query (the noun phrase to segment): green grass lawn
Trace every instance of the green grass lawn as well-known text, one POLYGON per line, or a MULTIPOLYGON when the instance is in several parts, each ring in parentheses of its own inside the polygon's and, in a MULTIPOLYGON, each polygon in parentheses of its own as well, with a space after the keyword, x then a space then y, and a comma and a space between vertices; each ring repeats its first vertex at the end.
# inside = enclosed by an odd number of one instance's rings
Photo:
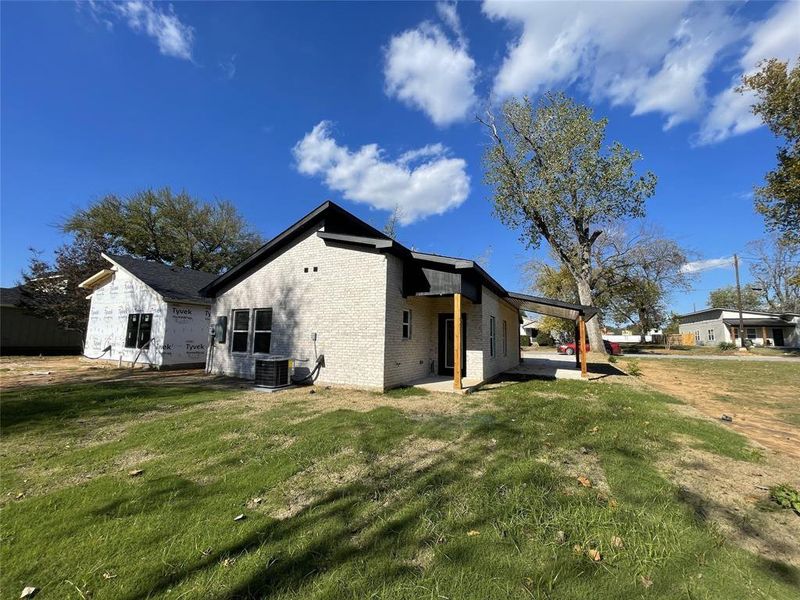
MULTIPOLYGON (((407 410, 410 403, 431 399, 402 392, 375 396, 372 410, 326 409, 328 401, 348 391, 284 392, 262 407, 258 396, 233 390, 100 383, 46 387, 3 393, 0 451, 2 518, 0 589, 4 598, 16 598, 26 584, 42 588, 39 598, 453 598, 572 598, 584 600, 631 598, 798 598, 800 575, 796 569, 752 555, 725 542, 719 533, 654 466, 660 457, 680 450, 676 438, 719 454, 743 460, 756 460, 743 438, 712 423, 684 417, 665 408, 671 398, 629 386, 565 381, 522 383, 468 397, 465 411, 407 410), (589 477, 592 488, 579 484, 575 473, 589 477), (592 561, 589 551, 598 550, 603 560, 592 561)), ((443 407, 455 397, 441 396, 443 407)))

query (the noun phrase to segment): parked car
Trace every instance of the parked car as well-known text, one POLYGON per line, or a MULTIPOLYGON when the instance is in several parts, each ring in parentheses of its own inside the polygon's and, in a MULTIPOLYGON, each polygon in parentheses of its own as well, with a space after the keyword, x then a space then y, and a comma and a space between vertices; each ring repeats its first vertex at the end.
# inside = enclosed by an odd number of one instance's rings
MULTIPOLYGON (((613 355, 622 355, 622 349, 618 343, 604 340, 604 346, 607 353, 613 355)), ((560 354, 574 355, 576 351, 576 345, 573 341, 572 343, 562 344, 557 347, 557 352, 560 354)), ((585 347, 587 352, 591 351, 589 343, 587 340, 585 347)))

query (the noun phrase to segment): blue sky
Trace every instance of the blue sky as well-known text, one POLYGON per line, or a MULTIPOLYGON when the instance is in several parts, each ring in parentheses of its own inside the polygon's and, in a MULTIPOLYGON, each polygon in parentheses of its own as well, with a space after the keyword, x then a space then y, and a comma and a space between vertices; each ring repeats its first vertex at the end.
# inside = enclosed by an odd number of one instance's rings
MULTIPOLYGON (((323 201, 330 198, 380 228, 396 203, 404 213, 399 239, 422 250, 467 257, 489 256, 488 270, 509 289, 526 289, 520 265, 535 254, 491 216, 491 191, 482 182, 481 156, 487 140, 473 116, 506 95, 564 89, 610 119, 608 137, 643 152, 641 167, 659 175, 657 194, 648 203, 648 219, 705 259, 726 258, 766 232, 753 207, 751 189, 774 164, 776 141, 747 112, 747 99, 731 92, 734 81, 765 57, 795 58, 800 52, 800 3, 472 3, 446 4, 424 3, 8 3, 2 3, 0 173, 2 285, 13 285, 27 261, 30 246, 49 252, 64 240, 54 225, 73 210, 109 193, 125 195, 147 187, 171 186, 206 199, 229 198, 264 236, 270 237, 323 201)), ((731 268, 702 271, 694 292, 673 299, 678 312, 702 307, 710 289, 733 282, 731 268)))

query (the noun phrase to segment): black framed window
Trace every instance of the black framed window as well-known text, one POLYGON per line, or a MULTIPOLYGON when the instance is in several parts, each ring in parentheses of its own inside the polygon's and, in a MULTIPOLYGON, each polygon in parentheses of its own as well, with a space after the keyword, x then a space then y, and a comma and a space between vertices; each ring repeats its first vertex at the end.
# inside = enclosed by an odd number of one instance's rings
POLYGON ((250 310, 233 310, 233 318, 231 348, 231 352, 248 352, 249 346, 249 334, 250 310))
POLYGON ((402 339, 410 339, 412 334, 412 311, 407 309, 402 311, 402 339))
POLYGON ((270 353, 272 326, 272 308, 255 309, 254 314, 254 344, 253 353, 270 353))
POLYGON ((503 357, 507 356, 507 341, 508 343, 507 334, 507 321, 503 319, 502 324, 502 343, 503 357))
POLYGON ((496 322, 494 316, 490 316, 489 327, 490 356, 494 357, 496 353, 496 322))
POLYGON ((125 341, 125 348, 141 348, 147 345, 151 339, 152 321, 152 313, 132 313, 128 315, 128 320, 125 341))

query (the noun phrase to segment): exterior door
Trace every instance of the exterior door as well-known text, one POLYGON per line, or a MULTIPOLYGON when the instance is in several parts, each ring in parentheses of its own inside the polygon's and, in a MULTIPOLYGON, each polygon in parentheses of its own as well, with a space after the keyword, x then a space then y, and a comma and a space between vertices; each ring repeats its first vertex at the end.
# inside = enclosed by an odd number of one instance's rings
MULTIPOLYGON (((454 317, 452 313, 448 314, 439 314, 438 331, 438 371, 439 375, 454 375, 454 317)), ((466 376, 466 314, 462 312, 462 376, 466 376)))
POLYGON ((774 328, 772 331, 774 343, 775 346, 784 346, 784 337, 782 328, 774 328))

